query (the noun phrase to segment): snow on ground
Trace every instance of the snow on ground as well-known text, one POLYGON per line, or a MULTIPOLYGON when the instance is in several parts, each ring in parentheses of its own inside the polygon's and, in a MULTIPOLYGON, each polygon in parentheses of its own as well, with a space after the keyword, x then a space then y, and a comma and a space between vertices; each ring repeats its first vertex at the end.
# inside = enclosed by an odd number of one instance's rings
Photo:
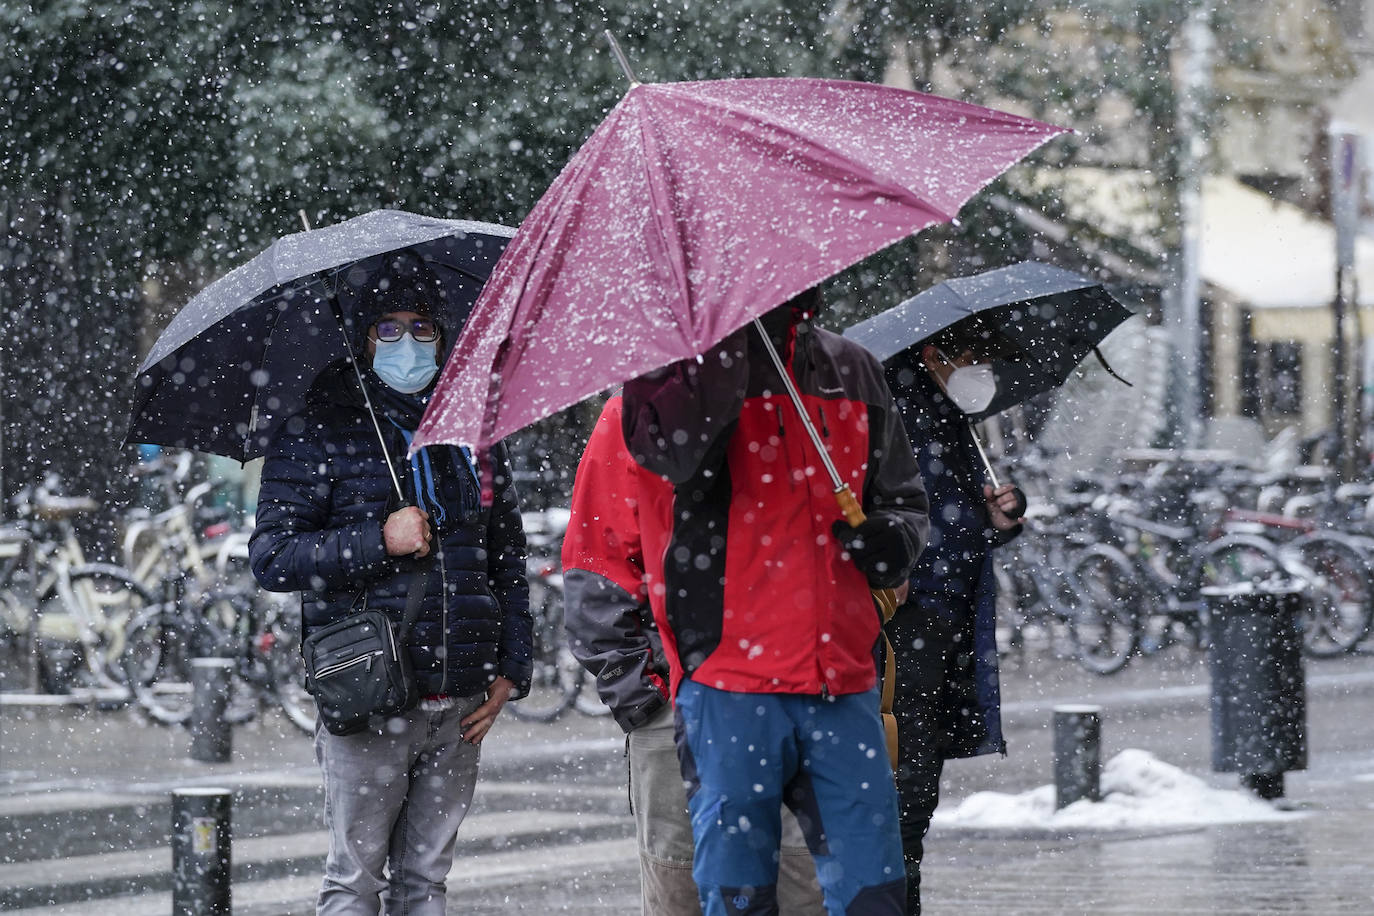
POLYGON ((1139 749, 1126 749, 1105 764, 1101 779, 1102 801, 1080 800, 1056 812, 1054 785, 1045 785, 1018 795, 990 792, 975 793, 952 809, 938 808, 933 823, 946 828, 1009 830, 1074 828, 1099 830, 1186 827, 1239 822, 1284 820, 1304 816, 1300 812, 1282 811, 1244 791, 1213 788, 1202 780, 1139 749))

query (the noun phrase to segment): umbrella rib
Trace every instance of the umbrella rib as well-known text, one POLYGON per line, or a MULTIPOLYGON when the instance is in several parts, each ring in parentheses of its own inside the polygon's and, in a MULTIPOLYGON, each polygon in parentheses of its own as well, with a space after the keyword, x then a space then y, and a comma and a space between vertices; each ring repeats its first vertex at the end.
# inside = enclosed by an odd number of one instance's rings
MULTIPOLYGON (((685 249, 679 231, 667 231, 660 214, 666 213, 669 220, 675 221, 672 203, 674 197, 670 188, 666 189, 657 181, 650 163, 655 160, 649 155, 651 118, 649 105, 641 103, 640 109, 644 116, 637 119, 640 136, 642 154, 640 158, 646 184, 654 205, 651 210, 652 222, 665 252, 674 284, 679 291, 685 307, 689 309, 692 303, 690 289, 686 276, 686 265, 682 261, 682 253, 685 249), (669 243, 670 237, 677 240, 675 247, 669 243)), ((670 183, 669 169, 663 169, 660 177, 663 184, 670 183)), ((663 147, 659 137, 655 134, 652 145, 659 148, 663 147)), ((691 337, 695 340, 696 328, 690 328, 691 337)))
POLYGON ((266 368, 268 357, 276 337, 276 330, 284 313, 283 309, 278 308, 268 335, 267 341, 262 350, 262 354, 254 376, 250 376, 250 384, 254 390, 249 416, 249 429, 243 439, 243 450, 239 461, 247 462, 257 422, 260 398, 265 385, 254 384, 253 378, 265 379, 266 368))

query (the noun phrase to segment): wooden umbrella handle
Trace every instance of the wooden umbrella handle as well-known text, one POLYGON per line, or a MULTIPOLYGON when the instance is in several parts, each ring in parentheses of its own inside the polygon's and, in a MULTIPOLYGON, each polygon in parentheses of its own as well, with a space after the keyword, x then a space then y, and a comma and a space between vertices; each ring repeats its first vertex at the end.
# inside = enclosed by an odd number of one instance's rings
MULTIPOLYGON (((851 528, 856 528, 866 520, 866 516, 857 498, 847 484, 843 484, 834 491, 843 516, 851 528)), ((897 597, 896 590, 888 588, 870 589, 880 612, 882 622, 885 623, 892 618, 899 603, 897 597)))
POLYGON ((856 528, 866 520, 866 516, 857 498, 846 483, 835 490, 835 497, 845 519, 852 528, 856 528))

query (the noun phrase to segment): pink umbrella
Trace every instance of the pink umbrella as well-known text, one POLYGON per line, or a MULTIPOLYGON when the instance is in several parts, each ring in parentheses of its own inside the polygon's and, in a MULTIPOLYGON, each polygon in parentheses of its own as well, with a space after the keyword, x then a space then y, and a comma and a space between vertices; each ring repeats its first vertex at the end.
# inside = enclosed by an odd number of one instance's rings
POLYGON ((487 282, 442 374, 412 447, 443 442, 485 448, 511 433, 617 383, 704 351, 750 320, 867 256, 930 225, 950 221, 969 198, 1011 165, 1065 129, 974 105, 871 83, 779 78, 633 85, 533 208, 487 282))

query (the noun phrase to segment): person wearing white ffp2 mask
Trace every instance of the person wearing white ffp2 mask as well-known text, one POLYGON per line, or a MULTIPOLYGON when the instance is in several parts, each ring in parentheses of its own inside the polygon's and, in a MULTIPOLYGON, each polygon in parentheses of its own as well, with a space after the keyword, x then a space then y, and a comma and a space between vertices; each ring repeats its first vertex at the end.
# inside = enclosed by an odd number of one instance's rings
POLYGON ((886 375, 918 461, 931 506, 931 536, 910 577, 908 596, 885 626, 896 660, 894 703, 901 759, 895 773, 907 884, 906 914, 921 914, 921 866, 925 851, 925 836, 938 803, 941 776, 945 760, 1007 751, 1002 733, 995 650, 996 588, 991 553, 1021 530, 1014 515, 1019 502, 1014 485, 989 486, 969 419, 985 411, 996 395, 996 380, 976 334, 944 333, 888 361, 886 375))
POLYGON ((940 348, 930 347, 936 357, 947 369, 942 373, 938 367, 926 361, 927 369, 955 405, 966 414, 973 415, 981 412, 989 406, 997 392, 996 377, 990 365, 976 360, 971 351, 966 350, 955 359, 951 359, 940 348))

